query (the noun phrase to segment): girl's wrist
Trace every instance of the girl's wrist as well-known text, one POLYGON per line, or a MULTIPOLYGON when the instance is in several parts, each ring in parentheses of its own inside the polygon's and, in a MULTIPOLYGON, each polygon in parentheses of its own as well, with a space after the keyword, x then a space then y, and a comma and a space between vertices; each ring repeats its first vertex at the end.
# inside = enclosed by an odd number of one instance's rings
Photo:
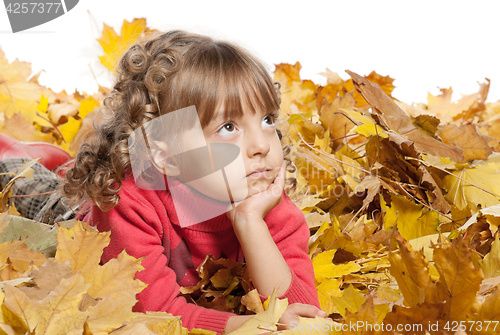
POLYGON ((267 225, 263 219, 263 218, 257 215, 249 215, 247 216, 243 216, 233 222, 233 229, 241 244, 242 242, 239 238, 248 238, 261 236, 264 234, 269 233, 267 225))

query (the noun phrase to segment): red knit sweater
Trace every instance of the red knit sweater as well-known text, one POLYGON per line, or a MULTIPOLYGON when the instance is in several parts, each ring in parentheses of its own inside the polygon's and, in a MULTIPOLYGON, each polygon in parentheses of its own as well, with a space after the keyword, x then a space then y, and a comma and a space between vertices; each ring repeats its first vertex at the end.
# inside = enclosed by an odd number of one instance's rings
MULTIPOLYGON (((209 253, 217 259, 222 255, 233 260, 244 262, 244 255, 226 213, 203 222, 183 228, 180 227, 178 213, 181 218, 197 210, 206 210, 208 207, 200 202, 199 193, 184 185, 185 194, 193 197, 191 202, 183 200, 184 208, 175 207, 169 190, 145 190, 137 187, 132 177, 127 177, 119 191, 120 199, 118 205, 108 212, 102 212, 94 205, 82 221, 89 221, 101 231, 111 231, 111 242, 104 250, 101 261, 104 263, 117 256, 124 248, 128 254, 137 258, 147 256, 142 262, 144 270, 137 273, 136 278, 149 285, 137 297, 138 301, 133 311, 162 311, 182 316, 182 325, 188 329, 201 328, 222 333, 228 318, 236 314, 214 310, 187 303, 184 297, 178 297, 180 286, 195 285, 199 280, 196 269, 209 253)), ((297 302, 319 306, 312 264, 308 254, 308 246, 309 230, 303 214, 283 191, 281 202, 267 214, 264 219, 277 246, 291 270, 292 280, 288 289, 280 298, 288 298, 289 304, 297 302)), ((264 301, 267 297, 260 296, 264 301)))

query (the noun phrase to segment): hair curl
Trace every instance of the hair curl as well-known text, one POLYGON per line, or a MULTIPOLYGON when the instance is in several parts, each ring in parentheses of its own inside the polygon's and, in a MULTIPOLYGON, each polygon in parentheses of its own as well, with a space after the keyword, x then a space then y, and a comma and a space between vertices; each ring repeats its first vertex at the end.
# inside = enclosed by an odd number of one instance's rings
MULTIPOLYGON (((131 172, 128 139, 135 129, 164 114, 192 105, 196 106, 202 127, 208 125, 219 105, 224 104, 226 117, 237 117, 243 115, 243 106, 251 106, 253 111, 261 109, 273 112, 280 109, 281 95, 279 82, 273 82, 267 70, 262 63, 245 49, 228 42, 215 40, 209 37, 178 30, 162 33, 154 33, 129 47, 120 60, 116 70, 117 78, 111 94, 104 100, 104 105, 96 110, 100 118, 100 122, 94 122, 94 131, 80 147, 72 167, 68 169, 61 186, 61 191, 68 199, 69 205, 77 205, 90 198, 103 212, 112 209, 120 199, 118 193, 122 186, 122 182, 131 172)), ((297 169, 287 156, 291 148, 287 145, 282 149, 288 172, 293 172, 297 169)), ((297 184, 296 178, 287 178, 285 188, 286 193, 294 190, 297 184)), ((278 128, 277 133, 281 142, 283 136, 278 128)))

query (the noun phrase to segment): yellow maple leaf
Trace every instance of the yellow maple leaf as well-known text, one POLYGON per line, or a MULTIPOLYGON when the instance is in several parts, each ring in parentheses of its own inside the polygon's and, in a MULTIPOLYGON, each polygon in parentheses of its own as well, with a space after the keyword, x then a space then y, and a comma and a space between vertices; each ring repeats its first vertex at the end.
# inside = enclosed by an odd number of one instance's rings
MULTIPOLYGON (((0 132, 12 138, 20 141, 29 142, 43 142, 54 143, 54 138, 50 132, 46 134, 38 131, 37 127, 30 122, 26 119, 19 112, 11 117, 5 117, 3 121, 3 125, 0 124, 0 132)), ((4 114, 0 113, 0 116, 5 116, 4 114)))
POLYGON ((37 110, 43 113, 45 113, 47 112, 48 104, 48 98, 44 96, 43 92, 42 95, 40 99, 40 104, 37 106, 37 110))
POLYGON ((324 278, 319 281, 321 282, 316 287, 318 293, 318 297, 320 304, 321 310, 322 310, 329 314, 335 313, 339 312, 336 307, 331 298, 333 296, 338 297, 342 297, 342 292, 339 287, 343 284, 341 279, 332 279, 324 278))
POLYGON ((134 279, 135 273, 144 269, 141 265, 142 259, 138 259, 128 255, 125 251, 122 251, 117 258, 111 260, 102 266, 97 267, 87 276, 91 278, 93 284, 87 292, 94 298, 103 298, 108 295, 113 299, 117 298, 125 294, 131 293, 134 295, 144 289, 147 285, 139 281, 134 279))
POLYGON ((70 260, 73 273, 83 272, 86 282, 92 282, 94 272, 99 265, 103 249, 109 244, 110 238, 110 232, 106 232, 100 233, 88 224, 78 221, 77 224, 70 229, 63 227, 59 227, 57 238, 58 244, 55 259, 60 263, 70 260))
POLYGON ((103 56, 99 56, 101 63, 112 72, 115 73, 115 70, 121 57, 127 48, 137 41, 138 38, 147 30, 146 23, 146 19, 142 18, 138 19, 136 18, 129 22, 124 19, 120 35, 115 32, 113 28, 105 24, 102 32, 102 36, 97 40, 103 48, 105 54, 103 56))
POLYGON ((496 238, 492 244, 490 252, 482 259, 481 265, 485 278, 488 278, 500 276, 500 240, 496 238))
POLYGON ((357 133, 366 137, 375 136, 379 136, 385 138, 389 137, 383 128, 376 124, 372 117, 368 114, 363 114, 360 112, 348 109, 342 109, 342 111, 348 115, 351 119, 360 123, 351 130, 357 133))
POLYGON ((79 113, 80 118, 83 119, 91 112, 97 107, 101 106, 100 105, 93 97, 88 97, 90 98, 85 99, 80 102, 79 113))
POLYGON ((439 217, 439 213, 432 211, 427 211, 424 213, 422 205, 418 205, 408 200, 405 197, 396 195, 391 195, 391 204, 389 208, 382 196, 381 198, 381 208, 385 211, 384 220, 384 226, 386 230, 390 229, 396 224, 400 233, 406 240, 410 240, 424 236, 438 233, 439 217))
POLYGON ((0 111, 4 112, 6 117, 11 117, 15 114, 20 113, 30 122, 35 122, 42 126, 52 127, 50 123, 36 115, 37 109, 42 93, 51 94, 48 90, 36 83, 29 82, 28 78, 31 73, 31 63, 23 62, 16 60, 9 64, 4 52, 0 49, 0 111))
POLYGON ((3 306, 16 316, 21 323, 25 331, 32 332, 36 330, 36 334, 64 334, 69 330, 81 323, 82 327, 85 320, 85 315, 78 310, 78 305, 82 297, 90 285, 85 283, 83 275, 80 273, 68 278, 62 279, 60 283, 53 292, 40 301, 34 301, 29 299, 20 289, 7 285, 5 289, 5 301, 3 306))
POLYGON ((433 283, 430 275, 428 262, 421 252, 415 252, 411 246, 400 234, 396 232, 395 238, 399 246, 399 250, 390 252, 388 257, 391 264, 390 273, 397 281, 400 290, 407 304, 411 307, 426 302, 435 303, 440 302, 440 298, 436 296, 436 288, 433 283))
POLYGON ((67 144, 71 143, 77 134, 82 124, 82 120, 77 120, 72 117, 68 118, 68 122, 61 126, 59 126, 59 129, 63 135, 64 139, 66 143, 67 144))
POLYGON ((495 205, 500 204, 500 175, 498 172, 500 169, 500 163, 496 163, 492 162, 484 165, 480 165, 473 167, 464 167, 456 171, 451 175, 446 176, 443 181, 445 187, 448 191, 445 197, 448 202, 455 205, 458 209, 462 210, 468 207, 479 210, 477 207, 485 208, 495 205))
POLYGON ((352 284, 350 284, 347 289, 342 291, 342 296, 338 297, 332 296, 331 298, 337 309, 342 316, 346 317, 346 311, 350 311, 352 313, 356 313, 363 304, 365 303, 366 299, 365 295, 358 290, 354 288, 352 284))
POLYGON ((276 69, 274 73, 274 81, 277 81, 281 83, 281 98, 280 119, 286 119, 294 113, 302 113, 307 119, 314 115, 318 118, 318 114, 316 106, 316 93, 318 85, 309 80, 301 80, 299 73, 302 66, 298 62, 294 65, 281 63, 276 65, 276 69))
POLYGON ((181 326, 181 317, 161 312, 147 312, 144 314, 139 314, 132 320, 124 323, 123 326, 113 332, 113 334, 120 335, 133 335, 137 334, 150 335, 160 334, 179 335, 188 335, 187 329, 181 326))
POLYGON ((278 291, 274 290, 270 296, 268 305, 266 309, 245 321, 238 329, 234 330, 231 334, 238 335, 248 335, 259 334, 263 332, 263 328, 269 331, 277 331, 277 326, 276 324, 282 315, 285 311, 288 305, 288 299, 277 299, 277 295, 278 291))
POLYGON ((323 278, 339 278, 347 274, 359 271, 361 268, 361 266, 353 261, 342 264, 333 264, 332 260, 335 254, 336 250, 329 250, 318 254, 312 260, 313 265, 314 269, 315 277, 318 281, 322 281, 323 278))

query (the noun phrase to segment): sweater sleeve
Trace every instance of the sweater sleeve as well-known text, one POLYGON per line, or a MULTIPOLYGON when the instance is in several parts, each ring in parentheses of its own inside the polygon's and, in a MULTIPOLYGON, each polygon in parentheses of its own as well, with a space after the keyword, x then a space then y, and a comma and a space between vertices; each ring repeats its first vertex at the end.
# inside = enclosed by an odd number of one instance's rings
POLYGON ((224 329, 229 318, 236 314, 201 307, 187 302, 184 297, 178 297, 181 287, 177 284, 175 271, 168 267, 169 261, 162 242, 164 238, 168 238, 168 229, 163 229, 171 223, 163 221, 169 220, 166 213, 165 206, 158 198, 151 195, 155 193, 137 189, 127 189, 123 187, 120 191, 120 200, 117 206, 106 212, 101 211, 94 205, 90 217, 100 231, 111 231, 111 240, 109 246, 105 248, 102 257, 104 263, 116 257, 124 248, 129 255, 137 258, 146 257, 142 262, 144 270, 136 273, 136 278, 149 285, 137 295, 138 302, 132 309, 137 312, 154 311, 163 311, 181 317, 183 327, 190 329, 199 328, 215 331, 220 334, 224 329))
MULTIPOLYGON (((315 282, 314 272, 312 262, 308 254, 308 241, 310 234, 309 229, 302 212, 291 200, 284 191, 279 204, 269 212, 264 219, 268 226, 271 235, 273 239, 288 265, 291 272, 292 278, 291 282, 287 290, 279 299, 288 298, 288 304, 300 303, 313 305, 320 308, 315 282)), ((259 294, 262 301, 264 301, 268 298, 259 294)))

